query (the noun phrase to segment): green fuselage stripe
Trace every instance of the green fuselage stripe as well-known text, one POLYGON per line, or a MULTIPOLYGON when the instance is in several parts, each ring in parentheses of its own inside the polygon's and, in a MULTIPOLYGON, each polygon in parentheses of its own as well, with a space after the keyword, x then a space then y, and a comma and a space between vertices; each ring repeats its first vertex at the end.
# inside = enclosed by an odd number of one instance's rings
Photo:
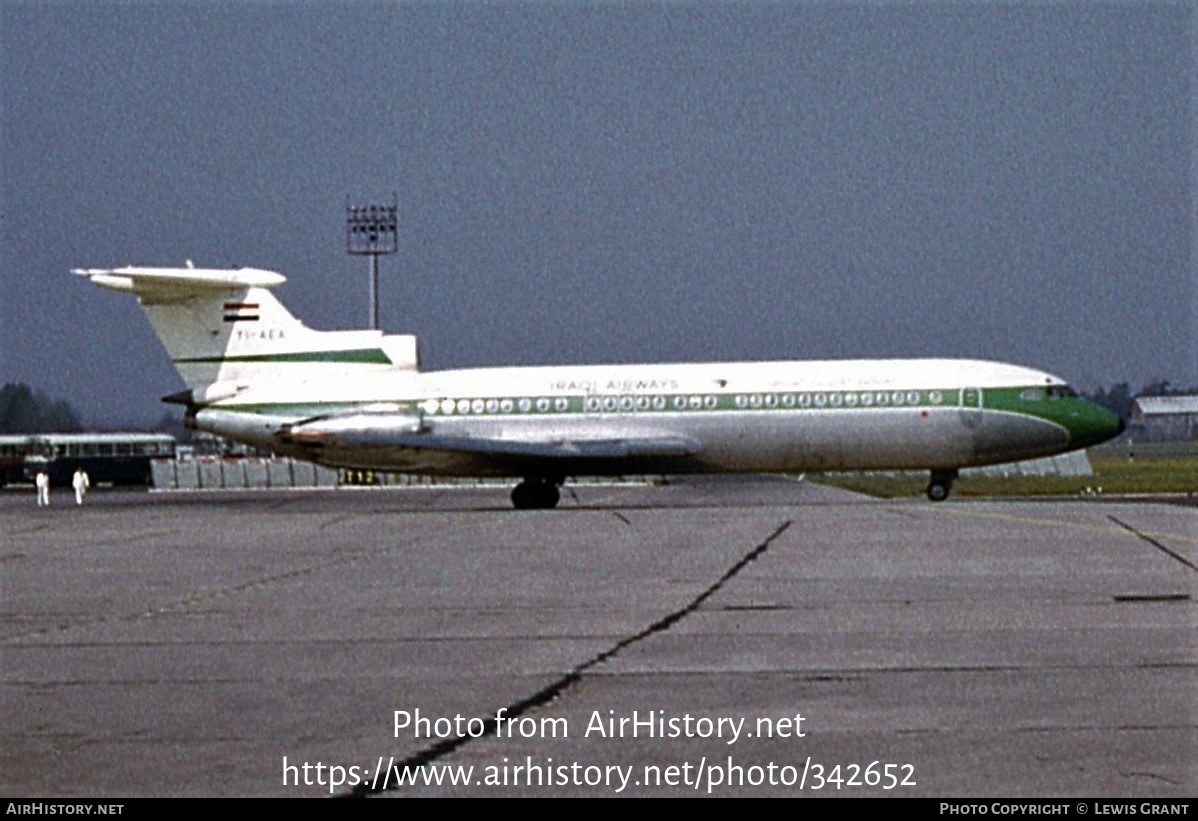
POLYGON ((213 405, 213 409, 294 418, 304 418, 360 412, 390 404, 396 412, 423 412, 428 419, 587 415, 615 416, 668 413, 689 415, 707 412, 805 412, 923 410, 986 410, 1020 414, 1064 426, 1079 412, 1079 407, 1092 408, 1091 404, 1075 397, 1049 397, 1027 398, 1029 388, 1015 388, 840 391, 555 395, 476 397, 433 396, 422 399, 312 402, 246 403, 226 402, 213 405))
POLYGON ((175 364, 206 363, 339 363, 392 365, 393 363, 381 348, 335 351, 306 351, 302 352, 232 356, 194 357, 173 359, 175 364))

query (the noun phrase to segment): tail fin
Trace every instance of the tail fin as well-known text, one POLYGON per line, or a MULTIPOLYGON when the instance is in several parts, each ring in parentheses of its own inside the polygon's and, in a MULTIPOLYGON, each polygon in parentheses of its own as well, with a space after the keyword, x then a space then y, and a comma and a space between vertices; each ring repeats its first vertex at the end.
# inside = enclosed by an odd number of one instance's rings
POLYGON ((72 271, 100 286, 136 295, 156 333, 189 390, 186 402, 201 405, 235 395, 254 384, 277 380, 303 381, 379 371, 418 369, 417 343, 412 335, 385 335, 379 331, 316 331, 308 328, 288 311, 268 290, 286 281, 282 274, 253 268, 219 269, 126 267, 117 269, 76 269, 72 271))

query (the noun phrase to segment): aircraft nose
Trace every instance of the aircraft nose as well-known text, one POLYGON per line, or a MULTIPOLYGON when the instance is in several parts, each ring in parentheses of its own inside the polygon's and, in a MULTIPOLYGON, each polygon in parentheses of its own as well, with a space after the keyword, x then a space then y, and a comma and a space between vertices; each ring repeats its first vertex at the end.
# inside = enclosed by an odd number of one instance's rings
POLYGON ((1101 406, 1083 400, 1084 403, 1073 417, 1069 425, 1070 443, 1073 447, 1082 448, 1102 443, 1119 435, 1126 429, 1126 423, 1120 416, 1101 406))

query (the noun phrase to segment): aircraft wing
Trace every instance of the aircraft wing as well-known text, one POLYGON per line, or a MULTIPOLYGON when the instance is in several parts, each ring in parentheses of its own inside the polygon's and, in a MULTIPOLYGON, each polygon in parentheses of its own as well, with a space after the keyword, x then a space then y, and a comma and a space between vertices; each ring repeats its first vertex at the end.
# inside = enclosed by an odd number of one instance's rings
POLYGON ((358 444, 384 444, 388 446, 451 452, 460 454, 539 459, 609 459, 681 457, 697 455, 700 450, 698 443, 690 439, 669 437, 527 441, 427 434, 410 434, 392 438, 385 442, 369 441, 373 438, 368 434, 358 444))
POLYGON ((653 435, 635 435, 597 438, 577 437, 556 437, 541 439, 517 439, 448 434, 422 430, 417 415, 389 414, 382 418, 367 419, 362 416, 336 416, 309 420, 293 425, 283 434, 284 440, 319 449, 403 451, 417 451, 433 456, 456 457, 519 469, 540 465, 568 470, 579 465, 682 459, 697 456, 703 448, 698 441, 685 437, 653 435))

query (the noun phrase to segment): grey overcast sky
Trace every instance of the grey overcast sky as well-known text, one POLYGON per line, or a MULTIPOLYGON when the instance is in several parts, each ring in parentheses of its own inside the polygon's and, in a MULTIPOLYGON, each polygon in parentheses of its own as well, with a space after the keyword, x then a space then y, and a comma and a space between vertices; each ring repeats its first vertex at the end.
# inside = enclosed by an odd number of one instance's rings
POLYGON ((73 403, 91 425, 155 421, 164 411, 157 398, 181 386, 133 300, 69 276, 69 268, 136 264, 264 267, 289 276, 278 295, 306 323, 317 328, 362 327, 368 320, 366 259, 345 254, 345 203, 399 198, 399 254, 381 260, 382 325, 389 331, 418 333, 426 369, 479 365, 796 358, 963 356, 1013 361, 1053 371, 1084 389, 1119 381, 1198 384, 1198 293, 1195 259, 1195 5, 1189 2, 885 3, 799 2, 3 2, 0 6, 0 145, 3 153, 0 266, 0 381, 22 381, 73 403))

